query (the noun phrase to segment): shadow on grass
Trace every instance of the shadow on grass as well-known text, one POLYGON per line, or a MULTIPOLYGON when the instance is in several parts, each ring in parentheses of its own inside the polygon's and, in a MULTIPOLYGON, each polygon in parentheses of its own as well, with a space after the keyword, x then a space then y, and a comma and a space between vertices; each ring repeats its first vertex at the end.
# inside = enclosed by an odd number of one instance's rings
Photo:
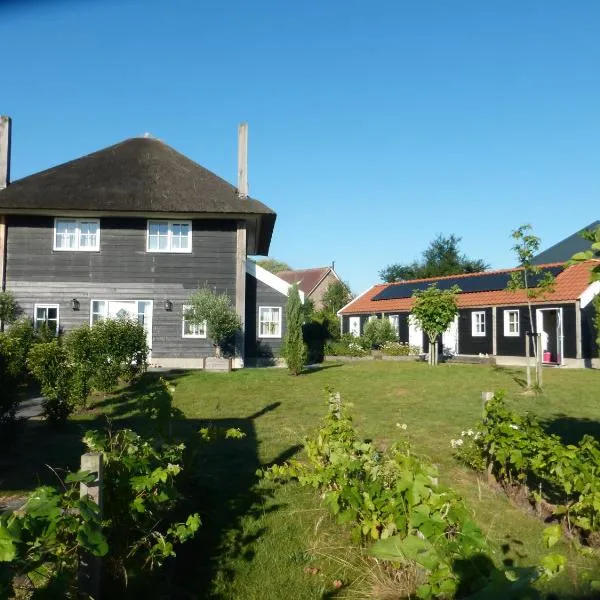
MULTIPOLYGON (((279 408, 280 403, 275 402, 244 418, 227 418, 212 420, 189 418, 176 409, 171 411, 169 431, 163 433, 186 443, 185 468, 178 482, 183 498, 176 520, 184 520, 190 513, 199 512, 203 524, 195 538, 176 548, 177 555, 162 571, 130 578, 127 590, 114 589, 114 582, 105 581, 107 596, 126 598, 220 598, 214 587, 215 578, 231 580, 237 575, 228 565, 240 557, 249 561, 254 557, 254 545, 266 531, 260 524, 260 517, 281 507, 271 503, 265 507, 269 490, 258 485, 257 470, 263 466, 259 460, 255 422, 264 415, 279 408), (227 439, 218 433, 234 427, 245 433, 243 439, 227 439), (199 432, 204 428, 215 432, 213 439, 207 442, 199 432), (253 518, 257 523, 244 528, 244 522, 253 518)), ((0 459, 0 497, 3 489, 28 491, 42 484, 58 484, 56 477, 46 465, 51 465, 62 476, 67 470, 76 470, 84 448, 81 439, 86 430, 106 427, 109 421, 112 429, 129 427, 141 434, 156 432, 161 411, 171 410, 159 378, 163 377, 175 386, 184 373, 148 373, 140 381, 117 394, 98 399, 80 418, 72 419, 61 429, 54 429, 43 421, 28 421, 12 447, 0 459)), ((291 446, 273 462, 282 462, 292 457, 300 450, 300 446, 291 446)))
POLYGON ((494 365, 493 364, 492 368, 494 372, 505 375, 511 377, 513 381, 523 389, 527 389, 527 382, 523 375, 524 375, 525 371, 525 367, 521 368, 514 368, 502 366, 494 365))
POLYGON ((577 444, 585 434, 590 435, 600 441, 600 420, 574 417, 561 413, 540 421, 540 423, 548 433, 558 435, 567 444, 577 444))
POLYGON ((340 367, 344 366, 342 362, 330 363, 320 364, 311 365, 304 369, 301 374, 302 376, 320 372, 328 369, 340 367))

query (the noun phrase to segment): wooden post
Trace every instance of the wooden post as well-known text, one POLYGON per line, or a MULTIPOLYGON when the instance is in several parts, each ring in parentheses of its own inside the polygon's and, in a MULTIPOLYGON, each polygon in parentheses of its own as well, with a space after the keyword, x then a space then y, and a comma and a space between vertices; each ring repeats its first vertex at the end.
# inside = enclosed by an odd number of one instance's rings
MULTIPOLYGON (((575 325, 576 347, 576 359, 580 359, 583 357, 582 350, 582 329, 581 300, 577 300, 575 306, 575 325)), ((560 357, 557 355, 557 362, 559 365, 563 364, 564 348, 564 337, 562 319, 561 320, 561 331, 562 343, 560 343, 560 357)))
POLYGON ((4 215, 0 215, 0 291, 4 291, 6 288, 6 222, 6 218, 4 215))
MULTIPOLYGON (((101 559, 86 552, 81 552, 78 576, 79 590, 81 594, 94 600, 100 599, 100 583, 101 559)), ((92 483, 80 483, 80 497, 88 496, 99 506, 101 517, 103 508, 102 499, 103 462, 101 453, 86 453, 81 456, 81 470, 90 472, 95 474, 96 478, 92 483)))
POLYGON ((11 119, 7 116, 0 116, 0 190, 6 188, 10 182, 10 169, 11 147, 11 119))
POLYGON ((497 354, 497 310, 495 306, 492 309, 492 353, 495 357, 497 354))
POLYGON ((236 311, 241 321, 242 326, 241 331, 238 336, 239 355, 241 363, 240 367, 244 367, 245 351, 245 316, 246 294, 246 279, 247 239, 246 222, 240 221, 237 227, 236 246, 236 290, 235 305, 236 311))
POLYGON ((537 384, 541 389, 543 384, 542 378, 543 356, 542 338, 541 334, 537 334, 537 360, 537 384))
POLYGON ((525 341, 526 349, 525 347, 526 355, 526 369, 527 389, 529 390, 531 387, 531 374, 530 355, 531 333, 526 331, 525 337, 525 341))
POLYGON ((238 194, 240 198, 246 198, 249 192, 248 187, 247 159, 248 153, 248 127, 247 123, 240 123, 238 130, 238 194))

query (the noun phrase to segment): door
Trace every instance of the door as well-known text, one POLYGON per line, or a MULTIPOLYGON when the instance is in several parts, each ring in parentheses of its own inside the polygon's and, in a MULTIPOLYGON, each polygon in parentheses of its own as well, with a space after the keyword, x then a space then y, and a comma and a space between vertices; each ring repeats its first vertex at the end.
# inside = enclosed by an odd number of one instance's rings
POLYGON ((423 333, 418 325, 411 315, 409 317, 409 345, 417 347, 419 349, 419 353, 423 351, 423 333))
POLYGON ((350 317, 349 320, 349 331, 353 336, 358 337, 360 336, 360 317, 350 317))
POLYGON ((125 319, 137 320, 138 313, 137 306, 137 302, 133 301, 110 301, 108 307, 108 318, 115 319, 119 318, 121 319, 125 319))
POLYGON ((446 331, 442 334, 443 353, 446 354, 454 355, 458 354, 458 317, 457 315, 446 331))

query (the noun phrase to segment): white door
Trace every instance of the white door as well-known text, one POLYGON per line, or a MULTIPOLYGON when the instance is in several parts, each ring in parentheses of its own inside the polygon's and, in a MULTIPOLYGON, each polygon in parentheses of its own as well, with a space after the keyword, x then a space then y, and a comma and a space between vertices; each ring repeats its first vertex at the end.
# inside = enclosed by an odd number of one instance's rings
POLYGON ((119 318, 125 318, 133 320, 137 320, 138 311, 137 310, 137 302, 133 301, 110 301, 108 305, 108 318, 114 319, 119 318))
POLYGON ((349 331, 353 336, 358 337, 360 336, 360 317, 350 317, 349 320, 349 331))
POLYGON ((423 349, 423 333, 421 329, 418 325, 413 318, 411 314, 409 317, 409 345, 417 347, 420 353, 423 349))
POLYGON ((453 355, 458 354, 458 317, 457 315, 446 331, 442 334, 442 342, 444 354, 449 353, 453 355))

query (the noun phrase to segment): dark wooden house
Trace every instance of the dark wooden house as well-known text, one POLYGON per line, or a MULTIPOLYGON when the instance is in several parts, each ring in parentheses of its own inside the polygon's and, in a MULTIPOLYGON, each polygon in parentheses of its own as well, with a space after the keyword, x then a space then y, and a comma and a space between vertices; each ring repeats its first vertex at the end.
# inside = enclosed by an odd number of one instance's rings
MULTIPOLYGON (((61 332, 99 319, 125 316, 140 320, 146 328, 152 363, 164 366, 201 367, 203 357, 214 354, 204 327, 192 325, 183 318, 188 297, 203 285, 228 294, 245 327, 233 353, 237 367, 252 359, 277 356, 285 330, 285 307, 289 285, 248 261, 248 254, 267 255, 277 214, 266 205, 247 196, 244 159, 240 164, 241 177, 237 188, 155 138, 134 138, 10 183, 10 141, 10 119, 0 121, 0 287, 13 293, 23 312, 38 326, 43 322, 61 332)), ((241 127, 240 156, 245 157, 246 131, 241 127)))
POLYGON ((447 355, 484 356, 495 357, 497 364, 523 364, 526 353, 527 333, 541 333, 545 363, 565 366, 590 366, 598 361, 593 326, 593 298, 600 293, 600 282, 590 283, 591 261, 567 267, 562 262, 543 265, 543 270, 552 272, 556 277, 553 291, 532 301, 531 319, 525 291, 507 291, 508 280, 513 269, 385 284, 374 285, 339 311, 342 321, 342 332, 361 336, 366 322, 371 318, 390 318, 398 333, 398 340, 415 346, 421 351, 428 352, 428 338, 410 318, 413 292, 435 283, 444 290, 457 284, 461 290, 458 299, 459 315, 442 336, 442 347, 447 355))

